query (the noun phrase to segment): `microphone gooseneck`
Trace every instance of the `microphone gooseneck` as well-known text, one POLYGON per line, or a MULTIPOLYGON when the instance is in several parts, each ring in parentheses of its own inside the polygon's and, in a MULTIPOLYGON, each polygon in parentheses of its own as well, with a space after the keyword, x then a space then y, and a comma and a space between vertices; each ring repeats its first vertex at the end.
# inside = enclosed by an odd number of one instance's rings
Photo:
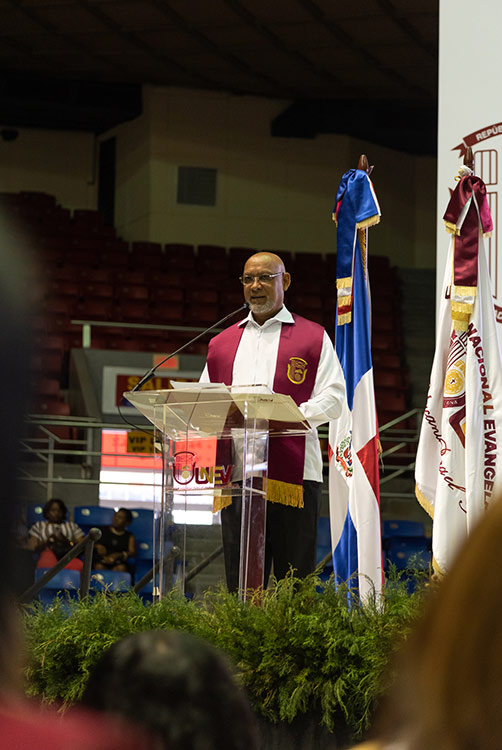
POLYGON ((249 308, 249 302, 244 302, 240 307, 228 314, 220 320, 216 322, 173 352, 169 354, 157 364, 149 370, 131 390, 131 392, 138 391, 142 386, 153 378, 158 368, 167 361, 178 354, 207 333, 222 324, 227 320, 242 310, 249 308))

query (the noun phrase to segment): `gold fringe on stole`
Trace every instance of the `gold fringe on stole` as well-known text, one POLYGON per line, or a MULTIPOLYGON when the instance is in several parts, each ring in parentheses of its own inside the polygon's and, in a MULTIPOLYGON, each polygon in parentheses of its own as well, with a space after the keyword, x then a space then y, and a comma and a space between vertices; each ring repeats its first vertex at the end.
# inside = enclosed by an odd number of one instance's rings
POLYGON ((492 236, 492 231, 484 233, 482 233, 483 238, 491 238, 492 236))
POLYGON ((302 485, 297 485, 276 480, 267 479, 267 500, 270 502, 280 503, 288 506, 302 508, 304 507, 303 498, 303 489, 302 485))
POLYGON ((337 321, 338 325, 343 325, 351 322, 352 318, 352 314, 353 313, 350 312, 346 313, 342 314, 344 315, 338 315, 337 321))
POLYGON ((230 506, 232 502, 232 494, 225 494, 215 493, 213 497, 213 505, 212 512, 215 513, 225 508, 230 506))
POLYGON ((419 503, 432 519, 434 518, 434 509, 432 505, 425 497, 421 492, 418 487, 418 485, 415 485, 415 494, 417 499, 419 503))
MULTIPOLYGON (((303 498, 303 486, 283 482, 276 480, 267 479, 264 488, 266 492, 267 501, 278 503, 289 506, 302 508, 304 507, 303 498)), ((213 507, 212 512, 215 513, 231 505, 232 503, 232 494, 219 491, 215 493, 213 497, 213 507)))
POLYGON ((352 277, 346 277, 338 279, 337 278, 336 285, 337 289, 341 289, 351 287, 352 285, 352 277))
POLYGON ((380 221, 380 215, 377 214, 375 215, 356 223, 356 228, 359 229, 363 229, 378 224, 380 221))
POLYGON ((332 218, 333 222, 335 222, 336 226, 338 222, 337 221, 337 217, 335 212, 332 213, 332 218))

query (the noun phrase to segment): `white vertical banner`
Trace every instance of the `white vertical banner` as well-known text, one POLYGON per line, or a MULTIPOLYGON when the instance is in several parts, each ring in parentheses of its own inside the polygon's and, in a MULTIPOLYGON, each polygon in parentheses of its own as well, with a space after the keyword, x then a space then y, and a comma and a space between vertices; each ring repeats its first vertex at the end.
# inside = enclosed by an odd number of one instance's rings
POLYGON ((492 237, 484 242, 493 294, 499 341, 502 341, 502 264, 500 260, 502 249, 502 98, 500 83, 502 67, 502 42, 500 30, 502 19, 502 6, 500 0, 440 0, 439 33, 439 82, 437 224, 437 311, 439 307, 441 288, 449 241, 442 218, 450 197, 450 192, 456 185, 455 178, 461 165, 467 146, 471 146, 475 157, 474 171, 485 183, 494 226, 492 237))

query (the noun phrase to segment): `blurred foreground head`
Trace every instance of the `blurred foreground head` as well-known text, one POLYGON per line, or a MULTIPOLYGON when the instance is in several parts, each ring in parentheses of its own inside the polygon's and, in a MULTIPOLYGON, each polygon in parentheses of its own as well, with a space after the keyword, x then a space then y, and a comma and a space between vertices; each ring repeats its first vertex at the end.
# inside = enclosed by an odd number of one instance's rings
POLYGON ((396 679, 381 707, 375 729, 378 736, 388 742, 398 741, 404 750, 497 750, 502 746, 502 502, 500 496, 489 509, 460 552, 450 572, 434 593, 424 616, 409 638, 396 664, 396 679))
POLYGON ((130 635, 112 645, 102 657, 91 674, 82 701, 86 706, 133 720, 162 738, 163 747, 173 750, 253 750, 258 747, 255 720, 244 694, 236 683, 222 654, 204 641, 187 633, 178 631, 148 631, 130 635))
POLYGON ((5 565, 10 559, 13 521, 18 512, 17 475, 19 452, 19 444, 28 398, 31 307, 29 303, 30 285, 33 276, 31 256, 27 253, 27 243, 15 226, 11 224, 0 206, 0 355, 3 366, 3 385, 0 395, 0 482, 1 486, 0 515, 1 519, 0 560, 0 595, 4 594, 8 583, 5 565))
POLYGON ((20 443, 28 400, 29 374, 29 360, 31 344, 31 318, 33 310, 32 302, 38 293, 37 273, 29 249, 29 241, 10 219, 5 207, 0 204, 0 355, 3 367, 3 385, 0 395, 0 613, 0 690, 10 689, 15 681, 18 629, 14 623, 11 599, 14 529, 19 513, 18 483, 20 443))

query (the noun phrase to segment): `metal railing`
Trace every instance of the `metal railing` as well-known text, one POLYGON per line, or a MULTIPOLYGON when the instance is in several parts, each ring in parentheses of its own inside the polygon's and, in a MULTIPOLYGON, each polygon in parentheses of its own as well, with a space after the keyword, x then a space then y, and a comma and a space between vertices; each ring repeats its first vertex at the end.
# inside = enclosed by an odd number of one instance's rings
MULTIPOLYGON (((92 328, 106 327, 107 329, 112 328, 154 330, 169 332, 200 333, 208 330, 203 327, 181 325, 133 323, 74 319, 70 321, 72 325, 78 325, 82 327, 82 348, 86 349, 91 348, 92 328)), ((212 335, 221 331, 223 329, 214 328, 210 331, 212 335)))
POLYGON ((83 598, 89 593, 94 545, 101 538, 102 534, 100 530, 96 528, 91 528, 86 536, 72 547, 54 566, 49 569, 31 586, 20 596, 20 604, 27 604, 40 592, 53 577, 67 566, 67 565, 84 551, 84 561, 80 579, 79 597, 83 598))

